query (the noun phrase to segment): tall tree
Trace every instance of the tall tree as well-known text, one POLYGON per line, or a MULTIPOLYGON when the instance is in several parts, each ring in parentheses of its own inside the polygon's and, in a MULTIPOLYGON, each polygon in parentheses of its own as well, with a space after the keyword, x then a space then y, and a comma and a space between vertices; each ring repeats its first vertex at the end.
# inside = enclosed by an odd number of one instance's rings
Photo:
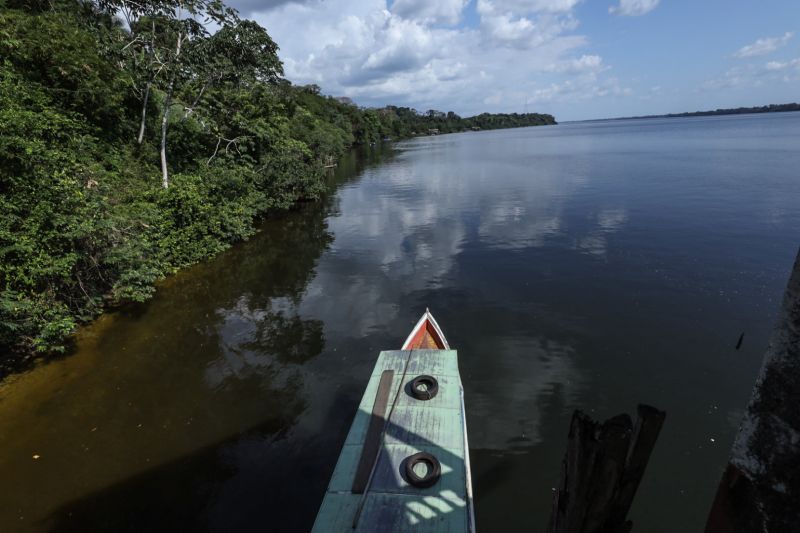
POLYGON ((156 20, 159 16, 163 18, 164 13, 168 13, 171 7, 171 2, 164 0, 97 0, 97 5, 111 15, 121 16, 129 31, 124 41, 121 45, 121 51, 126 61, 120 63, 120 68, 130 76, 132 88, 141 95, 142 103, 137 141, 140 145, 144 139, 148 105, 151 92, 155 80, 164 68, 155 58, 156 20))
POLYGON ((161 109, 159 147, 163 188, 169 188, 169 170, 167 156, 167 137, 171 112, 176 94, 186 84, 199 77, 206 68, 204 53, 190 53, 193 48, 202 50, 210 36, 208 27, 212 25, 224 28, 236 24, 239 20, 235 10, 224 5, 221 0, 97 0, 100 6, 111 11, 121 12, 128 19, 132 40, 126 45, 138 51, 140 71, 144 78, 143 105, 139 134, 139 140, 143 137, 147 105, 153 85, 158 83, 164 93, 161 109))
POLYGON ((209 38, 208 25, 213 23, 223 27, 237 23, 238 17, 235 10, 227 7, 219 0, 176 0, 174 8, 164 17, 165 30, 155 49, 157 58, 168 76, 161 116, 161 126, 160 153, 163 188, 169 188, 169 175, 167 159, 167 136, 174 93, 183 84, 197 77, 198 72, 204 70, 203 55, 188 53, 184 48, 193 45, 201 49, 205 40, 209 38))
POLYGON ((278 46, 271 38, 263 27, 253 21, 241 20, 223 27, 214 34, 201 41, 188 52, 192 57, 189 61, 196 66, 194 79, 189 83, 188 92, 194 94, 191 104, 184 109, 184 119, 196 111, 206 91, 213 86, 225 83, 242 86, 258 82, 274 85, 283 73, 282 63, 277 55, 278 46))

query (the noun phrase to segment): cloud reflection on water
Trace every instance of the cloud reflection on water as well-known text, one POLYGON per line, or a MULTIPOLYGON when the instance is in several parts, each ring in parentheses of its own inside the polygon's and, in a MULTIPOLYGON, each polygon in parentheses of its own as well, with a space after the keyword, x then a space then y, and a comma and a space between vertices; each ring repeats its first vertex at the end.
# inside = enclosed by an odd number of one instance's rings
POLYGON ((468 404, 470 421, 478 421, 469 425, 470 446, 475 449, 496 450, 520 450, 542 443, 540 403, 548 401, 553 395, 560 395, 559 403, 574 404, 580 389, 580 374, 574 363, 574 350, 568 346, 549 340, 521 337, 509 337, 493 344, 492 364, 484 366, 485 372, 470 377, 468 404))
MULTIPOLYGON (((220 312, 219 335, 222 356, 207 367, 206 380, 212 388, 224 386, 225 381, 261 374, 277 384, 303 376, 302 381, 309 381, 308 372, 262 347, 271 337, 258 334, 264 324, 288 320, 313 319, 335 346, 346 339, 361 339, 378 334, 384 341, 375 350, 397 348, 386 340, 405 335, 405 323, 425 305, 435 309, 458 305, 446 291, 458 289, 470 310, 499 303, 492 300, 482 302, 485 294, 508 294, 503 313, 525 322, 531 301, 522 300, 521 279, 485 275, 474 285, 468 285, 465 258, 478 249, 494 255, 501 266, 505 255, 548 246, 603 259, 608 251, 610 235, 621 230, 629 220, 627 210, 613 205, 597 206, 589 221, 570 218, 570 201, 590 183, 589 169, 562 157, 508 159, 504 152, 521 147, 504 147, 502 137, 493 137, 496 146, 484 146, 480 135, 454 140, 450 138, 418 139, 401 146, 399 155, 383 166, 365 170, 357 184, 342 187, 331 207, 326 229, 334 236, 330 249, 323 254, 304 292, 291 301, 277 297, 255 306, 243 296, 234 307, 220 312), (465 157, 464 151, 481 153, 481 157, 465 157)), ((550 338, 539 324, 508 331, 500 325, 486 334, 492 339, 490 363, 463 363, 481 370, 469 380, 470 418, 481 421, 470 427, 473 448, 515 451, 541 442, 540 405, 557 393, 561 404, 574 404, 581 380, 574 361, 574 348, 563 338, 550 338)), ((345 364, 373 360, 375 353, 336 356, 345 364)), ((309 400, 316 394, 303 385, 309 400)))
POLYGON ((605 259, 608 251, 608 240, 610 235, 621 230, 628 221, 628 215, 626 210, 621 208, 611 208, 602 210, 597 215, 594 221, 594 225, 588 234, 577 238, 576 249, 581 252, 605 259))
MULTIPOLYGON (((381 330, 383 338, 402 337, 407 319, 428 305, 435 311, 457 305, 449 291, 459 290, 470 310, 498 304, 493 300, 482 302, 481 294, 512 294, 501 315, 516 307, 515 318, 525 322, 530 302, 520 302, 520 279, 484 275, 476 285, 467 285, 465 258, 478 249, 501 257, 549 245, 562 245, 573 254, 576 250, 564 236, 574 234, 578 228, 569 226, 567 212, 570 199, 587 184, 586 168, 571 164, 569 159, 543 160, 539 166, 524 160, 514 164, 504 157, 502 147, 484 147, 480 136, 472 136, 454 143, 452 138, 419 139, 400 146, 402 151, 391 163, 365 172, 357 186, 340 189, 335 212, 328 220, 328 230, 335 236, 330 251, 324 255, 299 307, 303 313, 323 319, 327 337, 359 338, 381 330), (481 156, 464 157, 465 150, 480 150, 481 156)), ((576 395, 578 379, 572 346, 547 336, 537 327, 517 328, 511 338, 503 329, 490 331, 492 363, 479 366, 485 372, 470 378, 468 399, 470 418, 481 421, 470 426, 472 447, 505 450, 534 445, 541 441, 538 404, 553 394, 562 394, 561 402, 571 403, 576 395), (499 391, 496 383, 508 383, 499 391)), ((600 209, 593 225, 585 230, 584 238, 603 237, 621 227, 628 220, 624 210, 600 209)), ((446 333, 457 325, 442 323, 446 333)), ((391 349, 397 346, 381 345, 376 349, 391 349)))

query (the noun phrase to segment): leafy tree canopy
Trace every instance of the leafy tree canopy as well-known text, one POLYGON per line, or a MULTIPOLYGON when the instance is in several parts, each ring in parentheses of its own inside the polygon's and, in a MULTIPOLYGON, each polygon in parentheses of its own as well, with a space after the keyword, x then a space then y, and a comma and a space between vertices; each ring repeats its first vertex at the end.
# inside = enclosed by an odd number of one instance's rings
POLYGON ((284 79, 277 46, 265 29, 216 0, 0 0, 0 237, 0 353, 63 350, 73 329, 109 305, 150 298, 154 282, 175 270, 209 257, 253 233, 256 219, 291 206, 299 200, 316 198, 324 188, 325 169, 355 144, 369 145, 387 137, 400 138, 435 130, 445 132, 554 123, 550 115, 481 115, 470 118, 433 110, 421 115, 409 108, 364 109, 321 94, 318 86, 295 87, 284 79))

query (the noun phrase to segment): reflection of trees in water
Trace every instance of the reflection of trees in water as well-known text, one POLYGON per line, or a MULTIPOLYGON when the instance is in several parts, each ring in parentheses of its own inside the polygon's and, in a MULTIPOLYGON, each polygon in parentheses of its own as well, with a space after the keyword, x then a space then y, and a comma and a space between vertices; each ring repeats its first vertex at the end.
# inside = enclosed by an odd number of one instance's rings
POLYGON ((321 393, 306 366, 324 350, 323 322, 303 316, 301 307, 321 256, 334 240, 326 222, 337 201, 336 189, 382 157, 377 151, 371 157, 350 156, 330 179, 331 190, 318 202, 298 205, 295 210, 267 219, 249 241, 230 248, 214 260, 189 268, 164 281, 152 302, 122 311, 97 342, 99 351, 123 355, 94 370, 107 377, 108 405, 135 403, 137 411, 100 409, 89 403, 80 427, 97 425, 110 431, 91 433, 106 439, 106 448, 127 457, 109 467, 105 456, 80 466, 80 484, 64 479, 58 497, 43 496, 41 516, 26 512, 26 521, 40 519, 56 531, 249 530, 275 526, 275 531, 308 531, 338 451, 338 430, 352 414, 352 404, 327 396, 322 414, 307 416, 312 397, 321 393), (142 457, 152 458, 143 472, 142 457), (139 416, 151 417, 141 428, 139 416))
POLYGON ((251 309, 249 298, 243 297, 233 309, 219 311, 222 320, 217 327, 219 334, 219 356, 206 367, 205 380, 213 389, 227 384, 232 379, 242 380, 256 376, 267 377, 272 388, 283 388, 298 380, 299 367, 322 352, 324 347, 323 324, 320 320, 304 320, 297 312, 295 304, 288 300, 279 298, 269 301, 266 309, 251 309))
POLYGON ((294 390, 302 389, 301 366, 320 354, 324 348, 323 321, 302 318, 299 308, 310 282, 316 274, 316 262, 333 241, 333 236, 328 230, 327 219, 335 209, 336 189, 366 167, 380 162, 388 154, 374 150, 363 154, 354 153, 342 159, 341 167, 330 179, 329 192, 317 203, 300 206, 297 211, 266 223, 250 243, 232 250, 205 277, 205 291, 195 291, 195 298, 208 297, 208 292, 226 292, 212 297, 217 306, 205 321, 205 334, 219 347, 205 369, 205 380, 212 388, 231 387, 230 379, 241 381, 258 377, 262 386, 283 392, 283 388, 294 390))
POLYGON ((255 337, 251 342, 242 344, 242 348, 253 350, 259 349, 275 355, 284 363, 302 364, 320 353, 324 347, 323 330, 323 323, 318 320, 303 320, 297 315, 286 317, 282 311, 275 313, 267 313, 257 326, 255 337))
POLYGON ((238 244, 211 261, 196 265, 165 281, 153 301, 138 309, 151 315, 155 312, 176 313, 184 321, 200 326, 213 323, 217 310, 235 307, 243 296, 247 295, 253 308, 266 308, 272 298, 287 298, 297 303, 303 296, 309 282, 314 277, 316 264, 322 254, 334 240, 328 226, 328 217, 337 210, 338 188, 357 178, 359 172, 391 156, 391 149, 360 153, 354 152, 344 157, 328 182, 328 189, 318 201, 299 204, 289 212, 272 216, 259 227, 259 231, 246 242, 238 244))

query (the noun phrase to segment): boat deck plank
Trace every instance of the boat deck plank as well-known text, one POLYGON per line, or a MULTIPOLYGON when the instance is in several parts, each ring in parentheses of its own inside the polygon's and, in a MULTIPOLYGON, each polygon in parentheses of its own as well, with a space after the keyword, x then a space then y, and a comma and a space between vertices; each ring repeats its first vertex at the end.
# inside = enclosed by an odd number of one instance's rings
POLYGON ((362 517, 357 528, 353 529, 352 522, 359 503, 358 495, 340 494, 326 495, 326 504, 320 510, 313 532, 383 532, 392 533, 403 532, 426 533, 462 533, 468 530, 467 513, 444 512, 439 509, 446 501, 438 498, 435 503, 433 498, 423 499, 417 496, 394 494, 371 493, 367 496, 362 513, 362 517), (320 523, 326 524, 320 527, 320 523))

